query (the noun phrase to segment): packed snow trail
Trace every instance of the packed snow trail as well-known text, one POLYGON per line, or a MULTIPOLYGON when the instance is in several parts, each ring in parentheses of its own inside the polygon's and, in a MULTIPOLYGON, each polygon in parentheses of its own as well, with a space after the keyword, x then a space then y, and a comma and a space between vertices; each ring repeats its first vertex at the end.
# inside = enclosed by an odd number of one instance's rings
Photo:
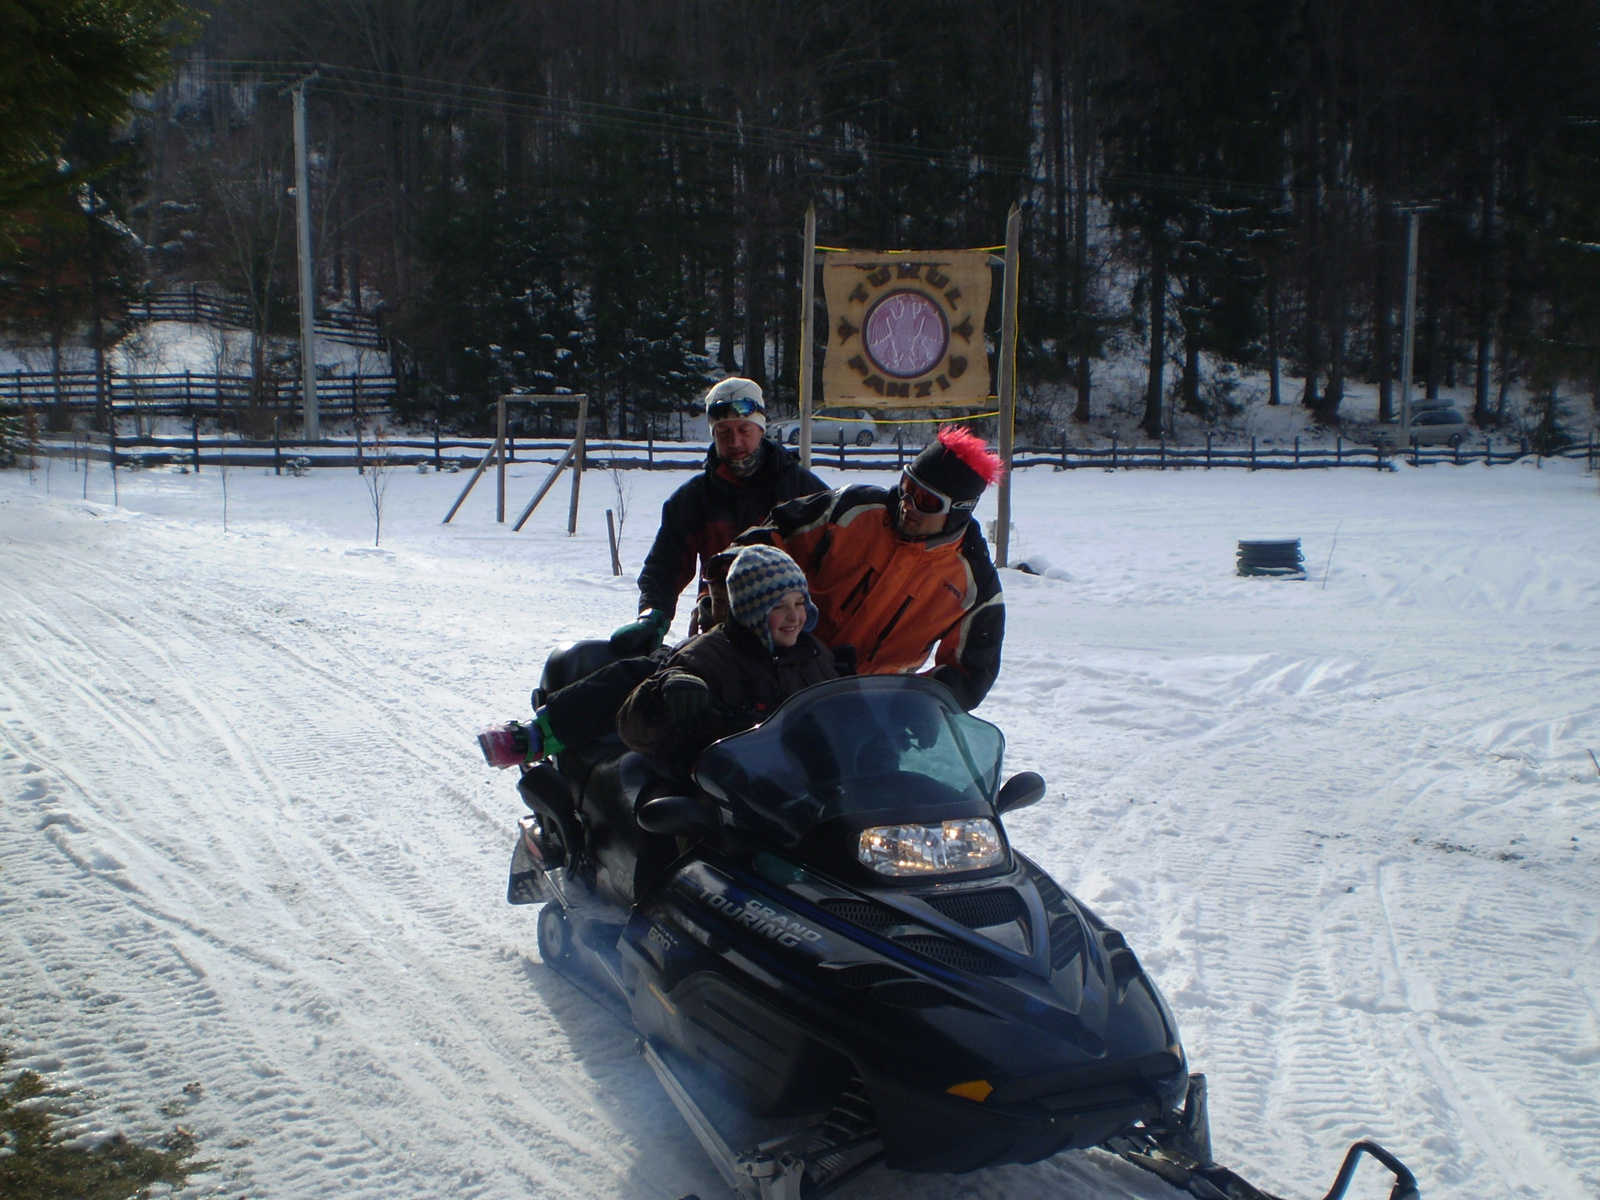
MULTIPOLYGON (((531 912, 503 904, 517 800, 508 779, 483 767, 470 736, 486 720, 520 713, 547 650, 630 616, 634 588, 607 572, 602 498, 593 495, 574 540, 557 505, 511 536, 477 495, 449 528, 436 525, 460 479, 396 474, 377 551, 359 479, 340 471, 301 480, 230 471, 230 532, 222 532, 218 476, 126 475, 116 510, 100 467, 84 503, 74 474, 0 474, 0 1036, 98 1101, 91 1123, 148 1132, 181 1119, 222 1165, 193 1189, 232 1195, 663 1197, 722 1194, 714 1173, 613 1018, 537 961, 531 912)), ((1296 1197, 1322 1194, 1348 1141, 1370 1135, 1405 1157, 1432 1198, 1600 1194, 1600 777, 1586 751, 1600 746, 1600 500, 1581 471, 1431 469, 1396 474, 1020 474, 1015 507, 1021 550, 1057 563, 1054 579, 1006 573, 1010 622, 1001 682, 979 713, 1007 731, 1010 768, 1044 772, 1052 798, 1008 821, 1016 842, 1121 929, 1173 1003, 1194 1067, 1209 1072, 1217 1157, 1261 1185, 1296 1197), (1259 512, 1306 541, 1310 583, 1234 579, 1232 541, 1261 532, 1259 512), (1340 528, 1326 587, 1319 570, 1340 528)), ((870 1173, 840 1194, 856 1198, 1174 1195, 1127 1164, 1093 1153, 946 1180, 870 1173)), ((636 563, 676 474, 639 472, 624 558, 636 563)), ((512 472, 525 494, 545 469, 512 472)))

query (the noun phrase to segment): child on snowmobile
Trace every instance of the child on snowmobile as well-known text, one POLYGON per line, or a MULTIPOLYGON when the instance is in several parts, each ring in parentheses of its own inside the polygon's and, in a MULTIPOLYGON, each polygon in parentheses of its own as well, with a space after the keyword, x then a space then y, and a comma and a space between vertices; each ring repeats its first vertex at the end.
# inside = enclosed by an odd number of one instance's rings
POLYGON ((729 607, 728 620, 678 647, 656 673, 639 685, 622 705, 616 727, 626 745, 650 757, 665 774, 684 779, 700 751, 712 742, 759 723, 792 693, 838 676, 833 653, 810 633, 819 619, 803 571, 789 555, 773 547, 758 544, 741 550, 729 569, 726 582, 729 607))
MULTIPOLYGON (((661 524, 639 579, 639 618, 612 633, 609 640, 618 660, 544 699, 531 721, 509 721, 480 733, 479 745, 488 764, 502 768, 534 762, 568 748, 586 746, 613 732, 619 703, 658 668, 669 652, 661 646, 684 586, 695 577, 697 560, 702 564, 729 546, 735 534, 765 519, 776 504, 826 489, 826 483, 803 467, 788 449, 765 437, 766 417, 763 390, 752 380, 731 376, 712 387, 704 399, 712 444, 703 470, 677 489, 663 506, 661 524)), ((719 618, 703 585, 690 631, 708 630, 719 618)))

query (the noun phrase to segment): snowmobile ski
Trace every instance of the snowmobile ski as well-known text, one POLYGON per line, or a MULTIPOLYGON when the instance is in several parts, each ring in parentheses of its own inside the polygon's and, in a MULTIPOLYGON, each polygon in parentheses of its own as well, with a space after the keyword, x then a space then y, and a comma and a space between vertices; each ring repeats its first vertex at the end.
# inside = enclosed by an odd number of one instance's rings
MULTIPOLYGON (((1201 1200, 1284 1200, 1212 1161, 1209 1141, 1205 1076, 1193 1074, 1183 1116, 1176 1128, 1127 1131, 1107 1140, 1102 1147, 1201 1200)), ((1361 1140, 1349 1147, 1334 1183, 1323 1200, 1338 1200, 1345 1195, 1363 1155, 1370 1156, 1392 1172, 1396 1179, 1388 1200, 1420 1200, 1420 1192, 1412 1172, 1395 1156, 1371 1140, 1361 1140)))

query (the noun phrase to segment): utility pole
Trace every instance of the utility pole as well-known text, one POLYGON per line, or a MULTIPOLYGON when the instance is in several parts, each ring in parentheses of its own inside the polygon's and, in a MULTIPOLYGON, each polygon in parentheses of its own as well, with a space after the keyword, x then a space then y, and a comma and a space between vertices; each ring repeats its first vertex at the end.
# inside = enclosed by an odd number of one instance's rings
POLYGON ((293 124, 296 159, 296 183, 295 187, 300 304, 300 330, 303 402, 303 427, 305 440, 314 442, 320 440, 320 424, 315 371, 313 268, 309 203, 309 180, 305 96, 306 87, 315 74, 295 83, 289 90, 293 98, 293 124))
POLYGON ((1403 309, 1403 329, 1401 375, 1401 393, 1397 447, 1410 444, 1411 402, 1414 372, 1414 335, 1418 258, 1418 231, 1420 215, 1429 210, 1429 206, 1412 206, 1404 209, 1407 219, 1407 255, 1406 278, 1403 309))

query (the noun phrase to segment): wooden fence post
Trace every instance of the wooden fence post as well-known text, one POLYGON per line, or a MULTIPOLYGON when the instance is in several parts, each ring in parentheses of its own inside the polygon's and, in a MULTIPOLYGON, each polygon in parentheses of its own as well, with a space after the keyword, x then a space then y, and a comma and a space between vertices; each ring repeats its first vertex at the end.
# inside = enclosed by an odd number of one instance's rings
POLYGON ((1251 441, 1250 462, 1250 471, 1256 470, 1257 442, 1256 435, 1252 435, 1251 441))
POLYGON ((1066 429, 1064 427, 1060 432, 1060 469, 1064 472, 1067 468, 1067 456, 1068 450, 1066 429))
POLYGON ((842 471, 845 467, 844 435, 842 425, 838 431, 838 456, 839 466, 842 471))
POLYGON ((196 414, 191 413, 191 428, 193 461, 195 473, 199 474, 201 470, 200 448, 198 434, 198 418, 196 414))
POLYGON ((608 537, 613 575, 619 577, 623 574, 620 562, 618 542, 613 509, 607 509, 606 514, 608 537))
POLYGON ((1118 445, 1119 439, 1117 433, 1113 433, 1112 437, 1111 458, 1112 468, 1116 469, 1118 462, 1118 445))
POLYGON ((1158 438, 1158 465, 1160 470, 1165 470, 1165 451, 1164 434, 1158 438))
POLYGON ((1336 466, 1342 466, 1342 434, 1336 438, 1336 466))
POLYGON ((499 396, 497 404, 497 445, 500 449, 497 467, 497 523, 505 523, 506 462, 504 449, 506 442, 507 418, 507 402, 505 396, 499 396))
POLYGON ((649 426, 647 432, 647 469, 653 469, 654 464, 653 453, 654 415, 653 412, 650 417, 649 426))
POLYGON ((1296 467, 1300 466, 1300 436, 1296 435, 1294 439, 1294 456, 1293 460, 1296 467))
POLYGON ((1205 467, 1206 471, 1211 469, 1212 446, 1213 436, 1209 430, 1206 435, 1206 446, 1205 467))
POLYGON ((280 476, 282 472, 281 461, 281 425, 282 419, 281 414, 275 414, 274 419, 274 474, 280 476))
POLYGON ((586 434, 588 411, 588 394, 579 394, 578 399, 579 407, 573 447, 573 470, 572 487, 569 508, 568 535, 575 537, 579 505, 582 475, 586 467, 586 434))
POLYGON ((434 458, 434 467, 437 472, 442 469, 442 462, 440 440, 440 422, 437 417, 433 424, 434 458))

